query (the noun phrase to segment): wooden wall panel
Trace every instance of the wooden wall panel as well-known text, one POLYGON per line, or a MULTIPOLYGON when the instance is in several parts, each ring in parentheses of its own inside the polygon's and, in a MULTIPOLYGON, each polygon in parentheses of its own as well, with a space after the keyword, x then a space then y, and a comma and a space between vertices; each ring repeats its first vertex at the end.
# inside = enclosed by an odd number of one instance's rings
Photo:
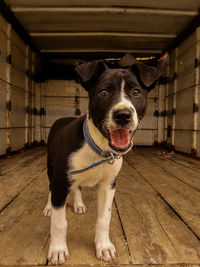
POLYGON ((6 110, 7 96, 6 83, 0 80, 0 155, 6 153, 7 143, 7 108, 6 110))
POLYGON ((12 151, 17 151, 23 148, 24 148, 25 142, 25 133, 24 135, 25 131, 24 128, 14 128, 12 129, 11 127, 11 147, 12 151))
POLYGON ((0 128, 6 128, 7 126, 7 113, 6 106, 7 100, 7 96, 6 83, 0 80, 0 115, 1 113, 0 120, 0 128))
POLYGON ((197 152, 196 156, 200 158, 200 131, 198 131, 197 134, 197 152))
POLYGON ((139 129, 135 136, 134 143, 136 145, 153 145, 155 141, 159 140, 158 139, 158 119, 154 114, 157 109, 158 101, 157 96, 158 98, 158 89, 157 87, 153 90, 152 90, 148 97, 147 103, 147 107, 145 115, 139 127, 139 129))
POLYGON ((174 82, 167 85, 169 87, 168 94, 172 91, 173 92, 169 98, 166 93, 168 114, 167 119, 167 125, 172 127, 172 139, 168 138, 167 140, 169 144, 174 145, 176 150, 188 153, 199 154, 199 128, 200 124, 199 119, 200 115, 199 110, 195 110, 195 105, 199 106, 199 100, 200 68, 198 62, 200 62, 200 28, 198 28, 193 34, 178 47, 175 51, 175 56, 171 55, 176 61, 171 61, 170 68, 172 69, 168 72, 171 72, 173 67, 177 75, 175 77, 174 82), (172 107, 175 107, 175 115, 172 116, 170 111, 172 107), (174 86, 174 92, 171 90, 174 86))
POLYGON ((176 99, 177 100, 176 107, 176 129, 183 129, 192 130, 193 124, 192 125, 193 117, 193 98, 194 90, 193 88, 189 88, 189 89, 182 91, 181 92, 177 94, 176 99))
POLYGON ((191 153, 192 141, 192 132, 190 131, 180 130, 176 130, 175 133, 175 148, 178 152, 179 151, 186 153, 190 153, 189 154, 191 153))
POLYGON ((6 33, 2 30, 1 25, 0 28, 0 79, 5 80, 6 80, 6 72, 7 68, 6 67, 7 51, 7 38, 6 33))
POLYGON ((15 87, 12 87, 11 92, 11 104, 12 102, 11 111, 11 149, 13 150, 17 150, 24 147, 25 143, 25 92, 22 90, 15 87))
POLYGON ((76 116, 76 109, 80 110, 80 115, 84 115, 87 111, 88 105, 88 94, 82 86, 73 80, 49 80, 45 82, 43 94, 42 96, 44 104, 44 108, 46 109, 46 113, 44 121, 44 128, 46 132, 44 136, 46 142, 48 135, 49 129, 56 120, 61 117, 70 116, 76 116))

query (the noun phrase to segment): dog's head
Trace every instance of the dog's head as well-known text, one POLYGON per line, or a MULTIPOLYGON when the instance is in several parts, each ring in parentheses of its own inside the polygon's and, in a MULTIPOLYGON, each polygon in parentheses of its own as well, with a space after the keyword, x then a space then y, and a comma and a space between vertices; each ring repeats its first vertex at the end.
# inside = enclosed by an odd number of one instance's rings
POLYGON ((147 93, 155 87, 157 81, 160 76, 160 71, 156 68, 137 62, 127 69, 120 68, 118 69, 113 69, 109 68, 102 62, 95 61, 95 62, 84 63, 76 67, 76 70, 81 79, 82 84, 89 94, 89 116, 95 125, 108 140, 109 141, 109 145, 115 152, 125 152, 129 150, 132 145, 132 139, 134 134, 137 129, 139 124, 145 113, 147 93))

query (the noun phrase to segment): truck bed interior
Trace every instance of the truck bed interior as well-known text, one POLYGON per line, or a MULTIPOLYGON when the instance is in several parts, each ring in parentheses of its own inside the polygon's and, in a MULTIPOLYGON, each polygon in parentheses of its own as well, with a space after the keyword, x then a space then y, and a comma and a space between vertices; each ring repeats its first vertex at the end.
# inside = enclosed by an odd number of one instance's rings
POLYGON ((46 172, 46 146, 49 130, 56 119, 65 116, 79 116, 87 112, 88 104, 88 95, 81 85, 74 69, 78 64, 94 60, 103 60, 114 67, 118 66, 125 55, 133 55, 138 61, 155 66, 165 57, 167 63, 157 87, 148 94, 148 107, 140 128, 135 137, 133 150, 125 157, 123 167, 117 179, 116 194, 113 205, 111 227, 111 239, 117 250, 117 258, 115 262, 106 263, 95 258, 95 251, 93 243, 96 212, 96 188, 83 188, 83 197, 87 207, 87 214, 79 216, 72 212, 72 195, 67 199, 67 216, 69 224, 67 237, 70 256, 65 265, 74 266, 121 266, 196 267, 200 265, 200 107, 200 0, 170 0, 166 1, 150 0, 42 0, 0 0, 0 196, 0 266, 48 266, 47 255, 50 236, 49 232, 50 220, 42 215, 48 194, 48 180, 46 172))

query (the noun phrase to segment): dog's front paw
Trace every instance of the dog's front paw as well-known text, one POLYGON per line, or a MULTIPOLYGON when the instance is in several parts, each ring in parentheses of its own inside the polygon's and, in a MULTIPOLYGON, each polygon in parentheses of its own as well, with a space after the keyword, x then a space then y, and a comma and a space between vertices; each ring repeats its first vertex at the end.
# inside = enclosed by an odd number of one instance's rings
POLYGON ((48 260, 51 264, 55 265, 62 264, 66 261, 69 256, 68 249, 66 245, 62 246, 61 245, 57 246, 51 246, 51 243, 50 245, 48 255, 48 260))
POLYGON ((106 262, 114 260, 117 257, 115 256, 116 250, 113 244, 109 241, 99 241, 101 242, 96 241, 95 243, 96 249, 96 255, 97 259, 106 261, 106 262))
POLYGON ((87 209, 85 205, 82 203, 83 204, 74 203, 74 211, 75 213, 80 215, 85 214, 87 209))

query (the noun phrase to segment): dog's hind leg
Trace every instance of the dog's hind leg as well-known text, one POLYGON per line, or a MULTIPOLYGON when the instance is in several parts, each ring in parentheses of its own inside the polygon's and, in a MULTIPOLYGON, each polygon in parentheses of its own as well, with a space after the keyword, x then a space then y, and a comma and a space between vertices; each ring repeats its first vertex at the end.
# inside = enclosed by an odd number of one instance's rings
POLYGON ((86 212, 86 207, 83 202, 82 198, 81 189, 80 187, 77 187, 73 189, 74 197, 74 204, 73 209, 74 207, 74 212, 81 215, 81 214, 85 214, 86 212))
POLYGON ((115 259, 115 255, 116 251, 114 246, 111 242, 109 236, 109 231, 111 215, 112 204, 115 192, 115 189, 109 185, 100 184, 98 188, 97 197, 97 217, 95 233, 95 238, 96 256, 98 259, 106 261, 110 261, 115 259))
POLYGON ((51 197, 51 192, 50 190, 48 197, 47 203, 43 211, 43 215, 45 216, 49 216, 50 218, 52 210, 51 197))

